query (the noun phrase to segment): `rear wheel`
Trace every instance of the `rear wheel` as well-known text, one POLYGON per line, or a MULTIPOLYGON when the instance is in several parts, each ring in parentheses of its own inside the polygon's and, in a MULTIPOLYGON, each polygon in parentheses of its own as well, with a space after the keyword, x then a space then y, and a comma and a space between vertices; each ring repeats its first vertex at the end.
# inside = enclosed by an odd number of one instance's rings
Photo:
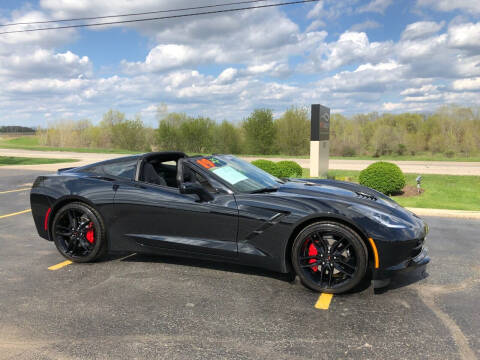
POLYGON ((56 246, 60 253, 66 258, 75 262, 91 262, 97 260, 106 254, 107 250, 107 245, 103 221, 97 211, 84 203, 74 202, 63 206, 56 214, 52 223, 52 235, 56 246))
POLYGON ((305 286, 315 291, 329 293, 342 293, 350 290, 359 285, 366 273, 368 256, 366 246, 358 234, 351 229, 339 223, 325 221, 315 223, 308 226, 300 232, 293 243, 292 256, 292 264, 297 274, 305 286))

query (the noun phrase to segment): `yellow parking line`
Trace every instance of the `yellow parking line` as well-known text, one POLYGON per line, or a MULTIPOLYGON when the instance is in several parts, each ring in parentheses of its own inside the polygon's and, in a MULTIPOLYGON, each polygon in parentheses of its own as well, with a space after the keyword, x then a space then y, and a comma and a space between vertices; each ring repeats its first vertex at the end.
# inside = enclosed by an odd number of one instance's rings
POLYGON ((69 259, 58 264, 48 267, 48 270, 57 270, 73 263, 69 259))
POLYGON ((8 214, 4 215, 0 215, 0 219, 1 219, 17 215, 23 214, 31 211, 31 209, 26 209, 28 210, 25 210, 18 212, 8 214))
POLYGON ((332 299, 333 298, 333 294, 330 294, 322 293, 319 297, 314 307, 317 309, 328 310, 329 307, 332 299))
POLYGON ((0 192, 0 194, 5 194, 9 193, 18 192, 22 191, 31 190, 31 188, 22 188, 18 189, 5 191, 0 192))

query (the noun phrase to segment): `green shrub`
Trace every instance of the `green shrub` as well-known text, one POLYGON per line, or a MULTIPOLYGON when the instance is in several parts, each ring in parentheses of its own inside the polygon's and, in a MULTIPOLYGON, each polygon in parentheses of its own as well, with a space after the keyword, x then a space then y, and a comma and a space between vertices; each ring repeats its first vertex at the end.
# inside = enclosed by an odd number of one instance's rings
POLYGON ((451 150, 449 150, 445 152, 445 156, 448 158, 453 158, 455 156, 455 152, 451 150))
POLYGON ((405 185, 406 180, 404 174, 398 166, 392 163, 386 162, 377 162, 372 164, 360 172, 359 179, 360 184, 374 189, 388 195, 400 192, 405 185))
POLYGON ((397 151, 396 151, 398 155, 403 155, 407 153, 407 149, 406 145, 402 144, 398 144, 397 151))
POLYGON ((276 163, 276 172, 272 175, 274 175, 281 178, 300 177, 301 177, 303 172, 301 166, 297 163, 293 161, 281 161, 276 163))
POLYGON ((346 157, 352 157, 356 155, 356 151, 355 150, 352 146, 346 145, 344 145, 341 150, 341 156, 346 157))
POLYGON ((268 160, 261 159, 253 161, 252 160, 251 164, 261 169, 270 174, 274 175, 277 171, 277 165, 275 162, 268 160))

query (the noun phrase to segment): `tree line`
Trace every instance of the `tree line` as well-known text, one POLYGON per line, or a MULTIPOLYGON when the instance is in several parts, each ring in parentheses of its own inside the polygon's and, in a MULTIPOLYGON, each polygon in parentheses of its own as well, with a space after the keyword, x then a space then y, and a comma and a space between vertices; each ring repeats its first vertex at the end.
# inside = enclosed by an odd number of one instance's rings
MULTIPOLYGON (((36 131, 41 144, 51 146, 105 148, 138 151, 163 150, 178 150, 190 153, 219 153, 305 156, 309 154, 310 122, 308 109, 300 107, 291 107, 276 119, 271 109, 257 109, 240 122, 223 121, 217 122, 207 117, 196 117, 181 113, 167 112, 164 107, 159 107, 157 114, 158 128, 147 127, 139 116, 129 120, 123 113, 113 110, 108 111, 98 125, 94 125, 90 120, 72 121, 58 121, 50 123, 48 127, 36 131)), ((411 155, 431 153, 442 153, 446 156, 472 156, 480 153, 480 108, 451 106, 444 106, 429 114, 408 113, 396 114, 380 114, 376 113, 360 114, 349 117, 332 113, 330 127, 330 151, 331 155, 346 156, 366 155, 371 156, 394 155, 411 155)))
POLYGON ((0 126, 0 133, 34 133, 36 130, 33 128, 21 126, 0 126))

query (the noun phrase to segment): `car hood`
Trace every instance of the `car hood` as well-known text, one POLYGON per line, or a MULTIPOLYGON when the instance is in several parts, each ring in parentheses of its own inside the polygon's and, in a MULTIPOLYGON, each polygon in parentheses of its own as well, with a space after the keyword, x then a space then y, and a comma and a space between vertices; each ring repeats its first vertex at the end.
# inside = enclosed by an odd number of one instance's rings
POLYGON ((295 193, 303 195, 319 195, 332 196, 344 198, 350 201, 354 199, 359 200, 363 203, 371 204, 372 202, 389 207, 397 207, 397 204, 387 196, 373 189, 357 184, 349 182, 341 181, 317 179, 291 179, 280 186, 278 190, 281 192, 295 193))
POLYGON ((346 203, 352 204, 356 203, 378 209, 384 212, 389 213, 417 225, 423 224, 422 220, 414 214, 399 205, 387 196, 373 189, 354 183, 341 181, 317 179, 291 179, 280 186, 275 194, 279 196, 299 195, 311 198, 322 198, 325 200, 342 201, 346 203))

